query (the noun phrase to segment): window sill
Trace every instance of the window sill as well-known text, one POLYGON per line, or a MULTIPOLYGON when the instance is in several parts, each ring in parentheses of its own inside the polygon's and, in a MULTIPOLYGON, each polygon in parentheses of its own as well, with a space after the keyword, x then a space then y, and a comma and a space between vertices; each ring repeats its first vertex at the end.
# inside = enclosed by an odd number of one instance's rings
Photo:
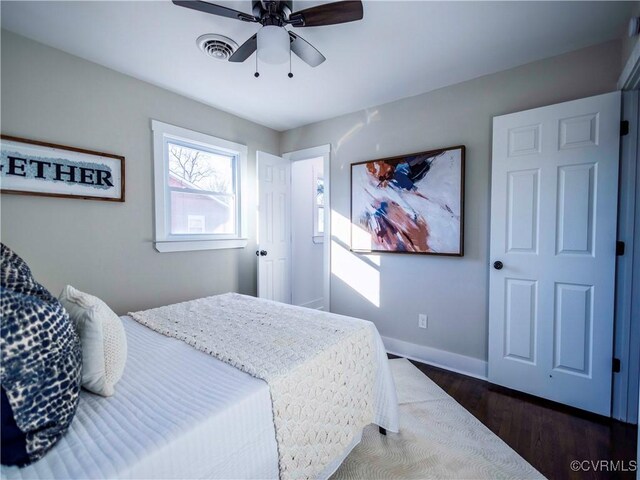
POLYGON ((165 241, 155 242, 155 249, 159 252, 163 253, 168 252, 196 251, 203 250, 231 249, 240 248, 245 248, 248 242, 247 239, 225 239, 221 240, 209 240, 187 241, 165 241))
POLYGON ((324 243, 324 235, 321 235, 317 236, 313 236, 312 238, 312 242, 315 244, 320 244, 324 243))

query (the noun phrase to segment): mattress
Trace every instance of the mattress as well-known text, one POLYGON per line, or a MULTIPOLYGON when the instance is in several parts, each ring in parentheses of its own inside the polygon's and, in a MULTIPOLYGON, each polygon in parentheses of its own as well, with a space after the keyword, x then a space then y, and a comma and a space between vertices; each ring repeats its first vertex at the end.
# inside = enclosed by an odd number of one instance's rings
POLYGON ((68 432, 43 459, 25 468, 1 466, 2 479, 60 478, 65 479, 121 478, 142 479, 187 478, 278 478, 278 459, 269 392, 267 384, 192 348, 183 342, 157 334, 127 317, 122 317, 128 340, 128 356, 126 368, 113 396, 106 398, 82 391, 76 416, 68 432))

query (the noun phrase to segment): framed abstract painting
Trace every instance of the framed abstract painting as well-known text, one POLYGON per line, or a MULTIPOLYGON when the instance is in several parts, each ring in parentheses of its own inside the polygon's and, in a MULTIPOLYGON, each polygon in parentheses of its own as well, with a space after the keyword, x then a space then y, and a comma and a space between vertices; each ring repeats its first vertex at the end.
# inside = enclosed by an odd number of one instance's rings
POLYGON ((465 146, 455 146, 426 152, 351 164, 351 250, 357 252, 386 252, 463 256, 465 146))

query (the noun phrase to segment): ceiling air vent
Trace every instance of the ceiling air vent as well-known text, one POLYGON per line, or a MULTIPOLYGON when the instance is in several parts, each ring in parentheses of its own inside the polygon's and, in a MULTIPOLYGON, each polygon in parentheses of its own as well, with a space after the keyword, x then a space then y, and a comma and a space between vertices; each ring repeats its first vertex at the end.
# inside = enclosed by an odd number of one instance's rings
POLYGON ((215 59, 226 61, 234 53, 238 47, 237 43, 231 39, 225 36, 214 34, 205 34, 197 38, 197 44, 200 50, 207 55, 215 59))

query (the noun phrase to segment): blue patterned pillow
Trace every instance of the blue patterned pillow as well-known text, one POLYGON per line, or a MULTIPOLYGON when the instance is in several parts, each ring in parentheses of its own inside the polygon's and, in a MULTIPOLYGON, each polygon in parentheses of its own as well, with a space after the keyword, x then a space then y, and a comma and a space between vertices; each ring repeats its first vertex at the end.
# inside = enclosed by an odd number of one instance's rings
POLYGON ((2 314, 0 348, 2 359, 0 367, 0 377, 2 400, 1 463, 7 465, 25 465, 42 457, 59 439, 66 431, 75 414, 78 402, 81 378, 81 348, 77 333, 65 310, 55 297, 34 280, 27 264, 4 244, 0 244, 0 310, 2 314))

